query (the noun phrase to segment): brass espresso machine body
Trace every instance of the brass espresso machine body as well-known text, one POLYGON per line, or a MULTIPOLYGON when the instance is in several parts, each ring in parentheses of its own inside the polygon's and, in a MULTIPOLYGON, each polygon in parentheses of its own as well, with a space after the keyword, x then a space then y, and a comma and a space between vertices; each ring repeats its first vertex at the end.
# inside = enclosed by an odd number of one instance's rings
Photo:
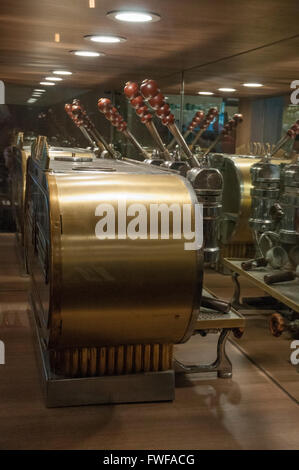
POLYGON ((173 344, 185 341, 192 335, 200 303, 202 284, 202 252, 184 249, 184 239, 162 239, 160 229, 158 239, 144 239, 132 240, 125 234, 114 239, 98 240, 95 231, 97 222, 96 209, 99 204, 109 204, 115 211, 117 228, 120 215, 117 201, 140 205, 149 211, 151 204, 177 204, 182 209, 184 204, 191 204, 193 224, 196 195, 186 179, 151 166, 110 159, 84 164, 53 160, 49 169, 49 151, 45 145, 37 151, 36 146, 28 163, 26 199, 25 209, 26 227, 25 240, 27 261, 31 278, 31 299, 43 348, 48 351, 52 369, 56 374, 69 377, 103 376, 167 370, 172 368, 172 354, 173 344))

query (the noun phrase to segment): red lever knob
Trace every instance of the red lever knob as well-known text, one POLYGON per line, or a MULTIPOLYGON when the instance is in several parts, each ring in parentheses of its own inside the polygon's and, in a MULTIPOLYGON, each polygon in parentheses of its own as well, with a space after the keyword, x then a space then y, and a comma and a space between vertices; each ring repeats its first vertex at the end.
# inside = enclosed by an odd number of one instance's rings
POLYGON ((152 120, 153 116, 149 113, 147 114, 143 116, 142 116, 141 121, 144 125, 145 124, 150 121, 152 120))
POLYGON ((65 110, 68 114, 71 113, 72 113, 72 105, 68 103, 66 104, 65 105, 65 110))
POLYGON ((198 118, 202 120, 204 117, 204 112, 202 111, 198 111, 195 116, 195 119, 198 118))
POLYGON ((130 100, 130 104, 136 109, 137 109, 142 106, 144 105, 144 100, 142 96, 140 95, 137 96, 130 100))
POLYGON ((172 114, 167 115, 165 118, 162 119, 162 125, 163 123, 166 127, 167 126, 174 123, 175 121, 174 115, 172 114))
POLYGON ((294 130, 290 129, 287 131, 287 135, 292 138, 295 138, 296 134, 296 132, 294 130))
POLYGON ((125 131, 127 127, 127 123, 124 121, 118 125, 117 128, 118 131, 123 132, 125 131))
POLYGON ((298 134, 299 132, 299 124, 296 123, 291 126, 291 130, 292 130, 298 134))
POLYGON ((170 114, 170 107, 166 102, 165 104, 156 110, 156 115, 161 118, 163 118, 170 114))
POLYGON ((80 106, 76 105, 72 105, 72 112, 74 115, 78 115, 81 114, 81 110, 80 106))
POLYGON ((158 94, 148 100, 149 103, 152 108, 156 110, 161 107, 165 104, 165 99, 162 93, 160 91, 158 94))
POLYGON ((202 118, 198 116, 196 116, 193 120, 193 121, 196 125, 200 123, 201 123, 203 118, 202 118))
POLYGON ((142 117, 146 114, 148 113, 148 108, 145 104, 144 106, 142 106, 136 109, 136 113, 141 117, 142 117))
POLYGON ((133 82, 127 82, 124 88, 124 92, 127 97, 127 98, 131 99, 138 96, 139 94, 139 88, 137 83, 133 82))
POLYGON ((215 117, 217 114, 218 116, 218 109, 214 107, 212 108, 210 108, 209 112, 208 110, 208 115, 215 117))
POLYGON ((241 123, 243 120, 243 115, 238 113, 236 114, 234 114, 233 118, 236 122, 237 123, 241 123))
POLYGON ((143 81, 140 87, 140 89, 141 93, 145 99, 150 99, 157 95, 160 91, 158 87, 158 85, 156 81, 147 79, 143 81))
POLYGON ((107 98, 100 98, 98 101, 98 107, 100 111, 104 112, 106 110, 104 109, 109 109, 112 105, 111 100, 107 98))

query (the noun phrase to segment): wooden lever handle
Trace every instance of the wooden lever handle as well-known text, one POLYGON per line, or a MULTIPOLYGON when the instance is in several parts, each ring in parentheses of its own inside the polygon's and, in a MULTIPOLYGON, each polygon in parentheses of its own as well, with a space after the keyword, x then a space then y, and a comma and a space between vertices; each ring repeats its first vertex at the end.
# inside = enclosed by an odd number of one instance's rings
POLYGON ((118 131, 123 132, 127 129, 127 124, 124 120, 123 118, 118 111, 116 107, 113 106, 111 100, 107 98, 100 98, 98 101, 98 105, 99 111, 103 113, 107 120, 109 120, 113 126, 117 128, 118 131))
POLYGON ((124 88, 124 92, 129 100, 131 105, 135 110, 136 114, 140 117, 142 123, 145 124, 152 120, 152 116, 144 100, 144 99, 140 93, 138 84, 134 82, 127 82, 124 88))
POLYGON ((165 101, 165 97, 161 92, 156 81, 147 79, 141 83, 140 89, 142 96, 147 100, 150 105, 155 111, 157 116, 162 122, 166 127, 174 123, 175 121, 174 115, 171 113, 169 105, 165 101))
POLYGON ((227 135, 243 121, 243 117, 242 114, 235 114, 232 119, 229 120, 227 124, 226 123, 222 131, 222 136, 227 135))
POLYGON ((241 267, 246 271, 252 270, 253 268, 258 267, 267 266, 267 260, 263 257, 261 257, 259 258, 245 261, 241 263, 241 267))

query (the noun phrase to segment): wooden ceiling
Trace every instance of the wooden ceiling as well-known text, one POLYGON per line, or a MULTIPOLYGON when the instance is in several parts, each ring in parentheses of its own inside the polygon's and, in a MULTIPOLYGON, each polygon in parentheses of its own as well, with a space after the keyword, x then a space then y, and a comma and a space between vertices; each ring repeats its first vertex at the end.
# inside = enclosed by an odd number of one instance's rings
MULTIPOLYGON (((180 85, 180 72, 185 70, 185 92, 192 94, 205 90, 216 92, 219 87, 227 86, 237 88, 236 96, 247 96, 276 95, 290 92, 289 84, 292 80, 299 79, 298 54, 299 41, 298 24, 299 0, 215 0, 211 1, 193 0, 131 0, 128 4, 122 0, 95 0, 96 8, 90 9, 88 0, 0 0, 0 78, 6 82, 27 87, 37 87, 42 79, 55 69, 68 68, 74 74, 55 87, 61 96, 65 87, 73 89, 81 88, 85 89, 96 88, 120 89, 127 80, 141 80, 148 77, 157 79, 166 93, 178 93, 180 85), (142 8, 161 14, 161 21, 147 24, 120 23, 111 20, 105 15, 109 11, 128 6, 142 8), (118 44, 95 44, 82 39, 84 35, 96 33, 121 35, 127 38, 126 42, 118 44), (96 58, 79 58, 68 52, 75 49, 89 49, 104 52, 107 56, 96 58), (258 81, 265 85, 262 89, 248 90, 241 85, 248 81, 258 81), (60 33, 60 43, 54 42, 54 33, 60 33)), ((54 96, 52 89, 48 96, 54 96)))

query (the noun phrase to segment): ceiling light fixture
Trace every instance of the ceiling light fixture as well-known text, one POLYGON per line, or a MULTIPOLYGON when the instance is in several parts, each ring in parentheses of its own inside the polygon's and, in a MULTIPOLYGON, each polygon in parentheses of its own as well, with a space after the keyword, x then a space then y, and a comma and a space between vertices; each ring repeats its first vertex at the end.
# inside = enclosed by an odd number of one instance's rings
POLYGON ((36 102, 36 99, 34 98, 29 98, 27 101, 27 103, 31 103, 29 104, 34 103, 36 102))
POLYGON ((161 19, 160 15, 159 15, 155 13, 145 11, 127 10, 115 10, 107 13, 107 16, 112 19, 117 21, 137 23, 151 22, 155 22, 160 20, 161 19))
POLYGON ((95 57, 104 56, 105 54, 101 52, 90 51, 80 50, 76 50, 74 51, 69 51, 73 54, 78 56, 87 57, 95 57))
POLYGON ((40 89, 34 89, 33 92, 37 92, 42 93, 46 92, 46 90, 40 89))
POLYGON ((264 86, 262 85, 264 84, 256 83, 244 83, 243 86, 248 87, 256 88, 264 86))
POLYGON ((222 92, 234 92, 237 90, 233 88, 219 88, 218 90, 222 92))
POLYGON ((87 35, 83 38, 94 42, 101 43, 105 43, 109 44, 116 43, 125 42, 127 39, 123 37, 110 35, 87 35))
POLYGON ((72 75, 72 72, 65 70, 56 70, 52 72, 54 75, 72 75))
POLYGON ((47 81, 49 82, 40 82, 40 85, 47 86, 53 86, 56 84, 53 82, 47 81))
POLYGON ((46 79, 44 80, 53 81, 62 81, 63 79, 61 77, 49 76, 44 78, 46 79))
POLYGON ((201 91, 199 92, 198 93, 198 94, 203 95, 212 95, 215 93, 208 91, 201 91))

